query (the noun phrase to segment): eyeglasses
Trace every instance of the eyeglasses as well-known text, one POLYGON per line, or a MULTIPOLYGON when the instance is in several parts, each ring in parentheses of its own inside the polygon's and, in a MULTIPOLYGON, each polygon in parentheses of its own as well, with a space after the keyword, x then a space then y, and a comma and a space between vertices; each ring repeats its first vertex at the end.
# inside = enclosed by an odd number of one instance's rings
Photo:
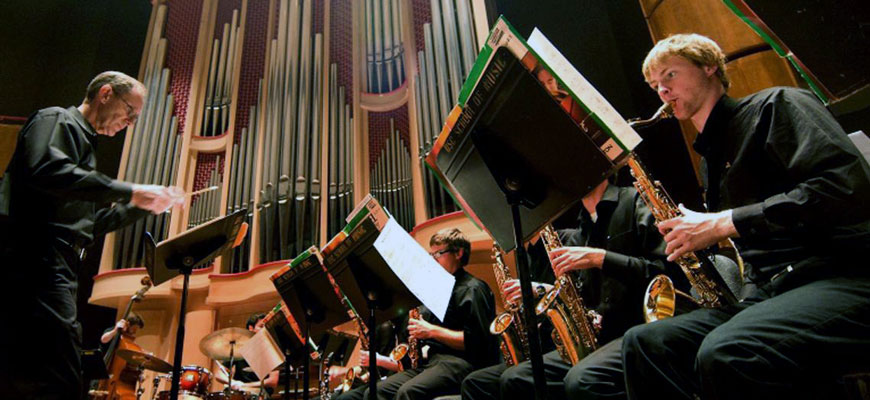
POLYGON ((449 253, 453 253, 454 251, 449 249, 445 249, 443 250, 436 251, 432 252, 429 252, 430 256, 431 256, 434 258, 438 258, 444 254, 449 253))
POLYGON ((119 99, 126 105, 127 109, 127 116, 128 124, 133 125, 131 124, 135 124, 136 120, 137 120, 139 115, 135 114, 134 113, 134 109, 132 105, 127 101, 125 99, 118 95, 117 98, 119 99))

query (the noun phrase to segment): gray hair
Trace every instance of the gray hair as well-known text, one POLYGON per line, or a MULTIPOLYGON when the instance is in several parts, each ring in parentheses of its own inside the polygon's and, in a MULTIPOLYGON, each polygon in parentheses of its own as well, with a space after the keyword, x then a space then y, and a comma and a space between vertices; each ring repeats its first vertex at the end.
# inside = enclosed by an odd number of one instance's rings
POLYGON ((145 89, 144 84, 124 73, 115 71, 107 71, 99 74, 90 82, 87 88, 86 97, 84 101, 88 103, 95 98, 102 86, 109 84, 115 94, 120 96, 131 92, 135 87, 144 93, 145 89))

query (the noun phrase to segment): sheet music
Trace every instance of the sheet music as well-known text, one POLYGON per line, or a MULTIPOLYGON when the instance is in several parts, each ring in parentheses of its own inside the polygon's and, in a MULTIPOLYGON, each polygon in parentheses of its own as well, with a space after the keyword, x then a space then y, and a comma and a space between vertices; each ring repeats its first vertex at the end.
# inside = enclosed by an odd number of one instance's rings
POLYGON ((450 274, 421 247, 394 219, 390 218, 375 241, 374 246, 393 271, 410 290, 439 320, 443 321, 455 282, 455 277, 450 274))
POLYGON ((535 51, 544 62, 563 80, 565 84, 591 111, 597 115, 627 149, 631 151, 641 142, 641 138, 627 123, 591 83, 583 77, 545 36, 536 27, 527 41, 528 46, 535 51))
POLYGON ((262 380, 272 371, 284 362, 284 356, 276 342, 267 329, 262 329, 248 340, 238 351, 248 363, 257 376, 262 380))

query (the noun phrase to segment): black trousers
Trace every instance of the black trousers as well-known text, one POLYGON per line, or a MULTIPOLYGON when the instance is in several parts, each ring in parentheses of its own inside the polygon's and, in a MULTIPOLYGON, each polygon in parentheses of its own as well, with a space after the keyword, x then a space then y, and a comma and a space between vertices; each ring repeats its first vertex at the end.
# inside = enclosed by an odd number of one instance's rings
POLYGON ((618 338, 604 345, 582 359, 570 369, 564 379, 566 398, 573 400, 580 399, 584 400, 591 399, 626 399, 624 379, 624 373, 622 361, 622 338, 618 338))
POLYGON ((9 270, 13 287, 0 295, 0 303, 6 306, 6 320, 9 325, 0 330, 0 398, 37 399, 78 399, 81 394, 81 328, 76 319, 76 285, 60 280, 51 280, 55 273, 72 269, 77 271, 80 261, 76 256, 56 247, 46 246, 36 252, 27 252, 26 256, 15 254, 9 270))
MULTIPOLYGON (((397 373, 378 383, 377 387, 379 400, 431 399, 440 396, 457 394, 463 378, 474 370, 470 363, 458 357, 451 355, 437 354, 431 357, 425 366, 407 370, 397 373)), ((368 398, 368 390, 365 397, 368 398)))
MULTIPOLYGON (((533 399, 535 395, 534 381, 532 369, 530 361, 526 361, 514 366, 510 367, 501 375, 500 388, 500 392, 504 394, 503 398, 518 399, 533 399)), ((563 380, 572 365, 563 362, 557 351, 553 350, 543 355, 545 376, 547 385, 547 397, 553 399, 561 399, 565 397, 563 380)))
POLYGON ((333 400, 365 400, 367 385, 362 385, 342 393, 336 396, 332 397, 333 400))
POLYGON ((500 380, 501 376, 508 367, 505 363, 500 363, 495 365, 477 370, 468 375, 462 382, 461 391, 462 400, 501 399, 500 388, 500 380))
POLYGON ((681 316, 631 328, 624 337, 623 354, 628 396, 632 399, 691 399, 700 396, 705 399, 764 399, 837 398, 843 389, 835 381, 841 374, 870 366, 870 277, 837 277, 817 280, 773 296, 763 288, 742 303, 720 309, 701 309, 681 316))

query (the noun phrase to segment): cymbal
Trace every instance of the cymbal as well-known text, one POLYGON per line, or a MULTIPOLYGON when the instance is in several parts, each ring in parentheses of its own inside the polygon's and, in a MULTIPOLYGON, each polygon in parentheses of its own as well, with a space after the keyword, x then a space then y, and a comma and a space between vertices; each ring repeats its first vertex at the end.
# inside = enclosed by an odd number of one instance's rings
POLYGON ((232 327, 223 329, 213 332, 202 339, 199 345, 201 352, 210 358, 223 361, 230 359, 230 352, 231 344, 233 341, 234 356, 237 360, 242 358, 238 351, 255 333, 243 328, 232 327))
POLYGON ((145 353, 129 349, 119 349, 115 354, 127 362, 136 366, 141 366, 145 369, 163 373, 168 373, 172 371, 172 365, 165 361, 149 353, 145 353))

